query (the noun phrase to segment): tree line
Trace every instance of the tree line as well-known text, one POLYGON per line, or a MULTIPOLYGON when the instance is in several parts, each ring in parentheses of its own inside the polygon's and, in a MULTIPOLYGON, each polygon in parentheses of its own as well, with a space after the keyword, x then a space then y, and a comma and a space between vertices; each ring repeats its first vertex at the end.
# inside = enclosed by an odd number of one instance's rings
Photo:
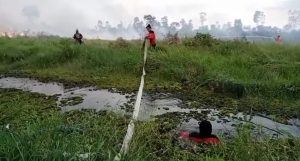
POLYGON ((199 15, 200 27, 195 27, 192 20, 182 19, 178 21, 170 22, 168 17, 164 16, 159 19, 152 15, 145 15, 141 18, 137 17, 134 18, 132 23, 125 27, 122 22, 115 26, 112 26, 109 21, 105 21, 99 20, 96 25, 92 32, 101 35, 107 33, 111 35, 116 37, 120 37, 129 33, 134 34, 136 38, 142 38, 145 33, 145 25, 150 24, 154 29, 159 38, 164 38, 170 35, 177 35, 181 38, 186 37, 190 37, 194 36, 197 32, 204 33, 208 33, 216 37, 245 37, 250 36, 265 37, 275 37, 279 35, 288 40, 295 41, 300 41, 300 10, 289 10, 288 13, 288 23, 282 28, 274 26, 266 26, 265 23, 267 17, 263 11, 255 11, 253 15, 253 21, 256 25, 254 26, 244 25, 241 19, 236 19, 232 22, 221 24, 219 22, 209 25, 206 24, 207 20, 207 13, 201 12, 199 15))

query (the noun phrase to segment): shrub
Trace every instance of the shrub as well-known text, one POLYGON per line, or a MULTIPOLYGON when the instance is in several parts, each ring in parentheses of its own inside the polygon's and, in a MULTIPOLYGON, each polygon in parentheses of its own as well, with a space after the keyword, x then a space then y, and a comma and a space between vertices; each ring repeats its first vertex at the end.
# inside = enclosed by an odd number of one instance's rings
POLYGON ((196 33, 196 34, 193 39, 190 39, 184 42, 185 45, 187 46, 191 46, 195 47, 200 46, 211 47, 218 42, 217 41, 216 39, 215 39, 209 34, 196 33))
POLYGON ((110 43, 109 46, 115 48, 128 48, 130 44, 125 40, 121 37, 120 37, 116 39, 116 41, 110 43))

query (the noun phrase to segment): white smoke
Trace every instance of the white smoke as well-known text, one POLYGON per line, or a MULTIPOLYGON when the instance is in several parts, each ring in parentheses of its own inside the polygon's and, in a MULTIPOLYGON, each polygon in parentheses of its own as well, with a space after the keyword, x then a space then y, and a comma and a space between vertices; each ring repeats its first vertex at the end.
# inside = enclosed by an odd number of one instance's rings
POLYGON ((36 32, 43 31, 57 35, 71 37, 77 28, 87 37, 96 37, 108 39, 114 39, 117 37, 123 37, 129 39, 139 37, 137 33, 133 30, 127 30, 127 32, 116 35, 108 32, 100 33, 93 32, 98 20, 109 21, 112 26, 116 26, 121 20, 124 24, 125 28, 133 22, 133 18, 137 16, 142 17, 146 14, 151 14, 155 16, 159 19, 164 16, 168 16, 170 22, 179 21, 182 17, 187 20, 192 19, 193 23, 196 28, 200 25, 200 17, 199 13, 203 11, 207 12, 208 16, 207 24, 211 24, 218 21, 222 24, 231 21, 231 22, 236 18, 241 18, 244 24, 251 24, 254 11, 259 10, 266 11, 267 20, 266 23, 285 25, 287 17, 286 13, 290 7, 296 7, 300 8, 299 0, 246 0, 242 1, 232 0, 223 1, 215 0, 206 1, 202 0, 175 0, 171 1, 153 0, 150 1, 146 0, 86 0, 55 0, 0 0, 0 31, 23 31, 29 29, 36 32), (268 12, 270 7, 272 7, 272 12, 268 12), (283 16, 278 20, 278 14, 283 16), (276 16, 272 16, 276 12, 276 16))

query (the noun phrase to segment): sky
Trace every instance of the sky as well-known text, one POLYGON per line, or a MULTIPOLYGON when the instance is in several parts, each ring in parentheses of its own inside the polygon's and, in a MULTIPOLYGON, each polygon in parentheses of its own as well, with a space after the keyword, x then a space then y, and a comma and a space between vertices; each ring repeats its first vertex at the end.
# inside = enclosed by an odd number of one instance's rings
POLYGON ((206 12, 208 21, 205 23, 210 24, 218 22, 222 24, 228 22, 232 22, 236 19, 242 19, 244 25, 254 25, 253 18, 255 10, 263 11, 266 16, 266 25, 276 26, 281 27, 287 24, 288 10, 300 9, 300 0, 0 0, 0 31, 17 31, 24 30, 29 28, 36 31, 46 31, 60 35, 68 35, 74 32, 75 28, 84 29, 93 29, 98 20, 109 21, 113 26, 121 22, 125 25, 131 24, 135 16, 142 18, 145 14, 151 14, 159 19, 164 16, 168 16, 170 22, 174 21, 178 21, 183 18, 187 20, 192 19, 195 27, 199 26, 200 22, 199 12, 206 12))

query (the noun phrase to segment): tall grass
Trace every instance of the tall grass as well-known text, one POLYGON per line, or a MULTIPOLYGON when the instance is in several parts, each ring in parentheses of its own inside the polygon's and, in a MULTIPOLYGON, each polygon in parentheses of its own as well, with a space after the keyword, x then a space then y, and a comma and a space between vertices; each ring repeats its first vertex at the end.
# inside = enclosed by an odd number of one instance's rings
MULTIPOLYGON (((21 71, 29 73, 33 76, 42 78, 59 79, 70 81, 85 81, 100 85, 104 82, 109 86, 125 87, 134 89, 138 84, 138 78, 135 77, 139 75, 141 64, 140 60, 141 56, 139 48, 137 48, 135 44, 129 44, 130 47, 111 48, 108 42, 100 42, 89 41, 84 45, 75 44, 72 40, 51 38, 49 39, 44 38, 28 39, 24 38, 8 39, 1 38, 0 43, 0 71, 3 73, 13 71, 21 71)), ((107 86, 104 83, 103 86, 107 86)))
POLYGON ((244 42, 232 41, 234 42, 222 42, 211 47, 210 48, 201 46, 192 47, 188 47, 180 45, 167 47, 166 45, 167 52, 163 52, 153 53, 150 57, 148 64, 154 64, 159 67, 154 71, 149 73, 148 79, 155 81, 155 83, 159 83, 158 81, 164 80, 167 81, 180 82, 184 79, 186 79, 193 83, 203 82, 203 80, 218 80, 236 82, 248 87, 248 92, 255 94, 262 93, 266 95, 271 95, 279 97, 289 96, 298 98, 299 94, 299 90, 288 89, 291 87, 295 87, 299 88, 300 84, 300 75, 298 71, 300 71, 300 49, 298 46, 290 45, 284 45, 280 46, 275 44, 252 44, 244 42))
MULTIPOLYGON (((191 40, 193 45, 186 45, 186 43, 174 45, 168 45, 163 42, 159 43, 159 50, 150 50, 146 68, 148 74, 146 84, 146 89, 151 89, 162 86, 168 88, 173 86, 182 87, 182 82, 189 82, 190 85, 196 86, 210 80, 226 81, 241 84, 246 88, 248 94, 281 98, 289 98, 298 99, 300 95, 299 85, 300 87, 300 50, 299 46, 287 44, 282 45, 272 44, 254 44, 242 41, 224 41, 214 40, 204 41, 206 45, 202 45, 202 39, 208 39, 200 37, 200 39, 191 40)), ((3 73, 14 71, 23 71, 40 78, 46 78, 73 81, 83 81, 103 87, 115 87, 131 89, 137 89, 142 65, 140 43, 133 41, 128 43, 124 40, 114 41, 86 41, 86 44, 82 45, 75 44, 72 40, 55 38, 20 38, 12 39, 0 38, 0 72, 3 73)))
POLYGON ((281 160, 290 161, 299 160, 300 156, 298 152, 300 149, 300 139, 279 139, 277 140, 261 136, 258 138, 252 137, 250 130, 246 127, 241 127, 241 128, 237 136, 233 140, 222 139, 222 144, 215 146, 199 145, 191 147, 187 149, 181 147, 177 140, 176 131, 169 130, 164 126, 170 126, 169 123, 156 121, 154 122, 140 123, 137 127, 131 146, 130 150, 127 156, 125 156, 124 160, 138 161, 139 160, 150 161, 154 160, 169 161, 179 160, 184 161, 221 161, 225 160, 232 161, 283 161, 281 160))
POLYGON ((55 99, 36 94, 31 94, 13 90, 1 90, 0 93, 0 154, 0 160, 80 160, 85 153, 88 157, 86 160, 112 160, 114 156, 118 153, 124 134, 125 136, 127 120, 114 114, 75 111, 62 114, 56 107, 55 99), (9 129, 4 127, 9 126, 9 129))

